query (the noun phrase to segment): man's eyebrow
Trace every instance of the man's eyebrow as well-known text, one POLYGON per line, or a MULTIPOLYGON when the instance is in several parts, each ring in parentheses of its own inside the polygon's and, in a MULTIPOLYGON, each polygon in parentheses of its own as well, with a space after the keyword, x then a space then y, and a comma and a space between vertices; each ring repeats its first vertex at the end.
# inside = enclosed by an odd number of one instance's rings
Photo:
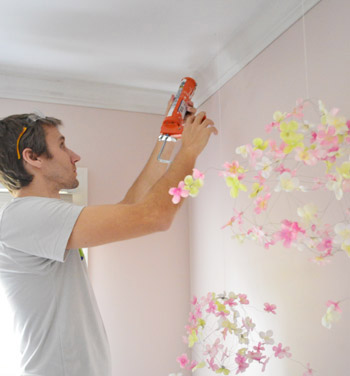
POLYGON ((65 138, 62 134, 59 138, 59 141, 65 141, 65 138))

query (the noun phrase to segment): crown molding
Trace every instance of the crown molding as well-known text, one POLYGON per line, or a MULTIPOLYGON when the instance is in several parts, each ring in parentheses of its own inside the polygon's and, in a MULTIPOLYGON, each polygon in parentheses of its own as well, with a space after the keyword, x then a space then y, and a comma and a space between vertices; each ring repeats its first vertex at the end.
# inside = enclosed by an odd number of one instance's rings
POLYGON ((83 81, 66 79, 56 79, 48 77, 41 77, 37 75, 21 73, 16 73, 9 71, 2 71, 0 66, 0 97, 2 98, 26 100, 69 105, 85 106, 96 108, 114 109, 126 111, 160 114, 164 114, 164 103, 168 103, 171 93, 169 92, 122 86, 117 85, 83 81))
MULTIPOLYGON (((83 106, 145 113, 164 114, 164 104, 168 102, 172 92, 176 91, 177 87, 164 91, 75 80, 63 78, 54 78, 37 74, 15 71, 0 66, 0 97, 3 98, 36 101, 59 104, 83 106)), ((278 16, 272 27, 268 19, 275 10, 271 8, 253 20, 251 24, 246 26, 243 31, 232 39, 229 44, 216 55, 210 62, 190 73, 198 81, 198 86, 195 100, 197 107, 202 104, 284 32, 302 16, 302 4, 299 4, 283 17, 278 16)), ((305 13, 322 0, 303 0, 305 13)))

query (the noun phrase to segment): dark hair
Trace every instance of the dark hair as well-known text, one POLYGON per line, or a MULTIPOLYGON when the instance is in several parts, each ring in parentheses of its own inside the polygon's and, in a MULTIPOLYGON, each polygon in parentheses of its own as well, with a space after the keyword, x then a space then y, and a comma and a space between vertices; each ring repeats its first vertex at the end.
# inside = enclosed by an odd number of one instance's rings
POLYGON ((23 150, 27 148, 31 149, 36 156, 44 155, 49 158, 53 158, 52 157, 47 147, 45 136, 45 127, 56 127, 61 124, 60 120, 49 117, 42 117, 33 113, 31 114, 12 115, 0 120, 0 182, 12 192, 29 185, 33 179, 33 175, 29 174, 24 167, 22 155, 23 150), (17 143, 20 136, 18 148, 20 159, 17 154, 17 143), (20 138, 25 126, 27 129, 20 138))

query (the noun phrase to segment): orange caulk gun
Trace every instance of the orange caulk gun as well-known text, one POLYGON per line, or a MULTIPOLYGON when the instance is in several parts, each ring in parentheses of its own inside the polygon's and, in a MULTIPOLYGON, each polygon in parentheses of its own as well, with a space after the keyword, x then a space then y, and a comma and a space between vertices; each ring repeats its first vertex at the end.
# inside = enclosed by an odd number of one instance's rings
POLYGON ((166 117, 163 122, 161 129, 160 135, 158 139, 160 141, 164 141, 162 148, 158 156, 158 161, 165 163, 171 163, 171 161, 162 159, 161 158, 162 153, 167 142, 171 141, 175 142, 180 139, 182 134, 184 125, 183 125, 186 113, 187 113, 187 102, 189 102, 193 95, 195 91, 197 85, 194 79, 186 77, 181 80, 180 86, 169 111, 166 117))

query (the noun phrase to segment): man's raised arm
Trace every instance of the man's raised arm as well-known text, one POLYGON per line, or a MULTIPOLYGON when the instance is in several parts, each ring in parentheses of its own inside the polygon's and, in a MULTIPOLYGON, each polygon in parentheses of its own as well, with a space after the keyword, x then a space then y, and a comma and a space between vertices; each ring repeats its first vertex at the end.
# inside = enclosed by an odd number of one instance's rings
MULTIPOLYGON (((141 200, 158 179, 165 173, 168 167, 168 164, 160 162, 157 159, 163 145, 163 142, 157 141, 155 146, 145 166, 135 181, 126 194, 124 198, 120 203, 125 204, 133 204, 141 200)), ((162 158, 168 160, 170 159, 173 153, 175 146, 175 142, 167 142, 162 154, 162 158)), ((193 102, 190 100, 187 104, 187 111, 188 115, 186 115, 185 120, 190 116, 195 114, 196 110, 193 106, 193 102)), ((165 113, 167 115, 174 99, 174 95, 169 100, 165 113)))
POLYGON ((177 185, 186 175, 191 174, 197 158, 207 144, 210 137, 213 133, 217 134, 213 121, 205 118, 205 113, 201 112, 196 116, 187 117, 182 137, 182 145, 173 162, 160 179, 153 185, 142 199, 133 204, 118 203, 113 205, 91 206, 83 209, 75 225, 67 245, 67 249, 95 246, 136 237, 159 231, 163 231, 169 228, 180 205, 174 205, 168 192, 170 188, 177 185))

